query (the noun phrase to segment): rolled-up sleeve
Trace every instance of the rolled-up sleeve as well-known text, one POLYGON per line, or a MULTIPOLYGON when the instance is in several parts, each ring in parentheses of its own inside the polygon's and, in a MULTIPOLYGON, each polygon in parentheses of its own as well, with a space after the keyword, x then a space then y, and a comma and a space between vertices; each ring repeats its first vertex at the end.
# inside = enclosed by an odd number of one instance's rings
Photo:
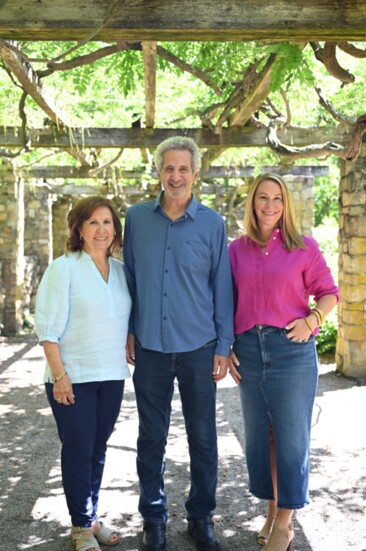
POLYGON ((69 312, 70 278, 69 271, 63 257, 57 259, 49 266, 44 274, 39 287, 36 299, 35 322, 35 329, 40 342, 49 341, 54 343, 58 343, 64 332, 68 320, 69 312))
POLYGON ((314 296, 315 301, 318 302, 321 297, 330 294, 334 294, 339 301, 339 290, 335 283, 330 270, 322 253, 321 252, 317 243, 313 238, 307 237, 307 243, 312 252, 309 255, 309 264, 304 276, 306 288, 309 295, 314 296))

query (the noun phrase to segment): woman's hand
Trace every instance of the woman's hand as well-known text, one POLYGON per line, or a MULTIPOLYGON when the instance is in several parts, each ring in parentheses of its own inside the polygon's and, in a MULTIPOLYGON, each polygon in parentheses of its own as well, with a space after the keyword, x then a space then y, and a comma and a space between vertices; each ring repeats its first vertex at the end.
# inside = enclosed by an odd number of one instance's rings
POLYGON ((126 359, 128 363, 129 364, 134 366, 135 364, 135 338, 134 334, 130 333, 129 333, 127 337, 126 348, 125 346, 126 354, 126 359))
POLYGON ((288 338, 294 342, 306 342, 309 338, 312 333, 309 327, 304 318, 300 318, 294 320, 284 328, 291 331, 287 335, 288 338))
POLYGON ((232 351, 231 351, 229 363, 229 372, 236 383, 236 384, 240 384, 241 376, 237 368, 240 364, 238 359, 234 352, 232 351))
POLYGON ((74 396, 71 382, 67 374, 58 380, 54 382, 53 387, 53 392, 54 398, 57 402, 62 404, 66 406, 71 405, 75 403, 75 396, 74 396))

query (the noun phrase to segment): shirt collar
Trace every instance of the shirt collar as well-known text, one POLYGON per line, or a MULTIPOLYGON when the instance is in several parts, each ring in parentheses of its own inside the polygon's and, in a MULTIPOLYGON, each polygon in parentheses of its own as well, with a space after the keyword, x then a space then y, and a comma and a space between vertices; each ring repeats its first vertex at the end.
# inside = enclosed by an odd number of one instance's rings
MULTIPOLYGON (((197 209, 198 203, 192 193, 191 199, 186 209, 184 216, 184 218, 190 217, 194 220, 196 216, 197 209)), ((165 191, 161 191, 159 195, 155 201, 154 211, 157 212, 155 211, 163 212, 162 202, 162 198, 165 191)))

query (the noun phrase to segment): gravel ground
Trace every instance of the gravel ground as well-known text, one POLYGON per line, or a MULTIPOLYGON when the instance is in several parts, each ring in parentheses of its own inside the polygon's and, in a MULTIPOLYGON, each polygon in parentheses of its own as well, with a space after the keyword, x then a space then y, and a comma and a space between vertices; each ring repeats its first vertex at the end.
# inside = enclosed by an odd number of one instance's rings
MULTIPOLYGON (((42 382, 44 360, 42 350, 32 335, 19 339, 0 339, 0 515, 0 550, 71 551, 72 547, 69 537, 69 521, 61 486, 59 453, 60 449, 53 418, 45 398, 42 382)), ((365 429, 366 387, 336 375, 334 363, 322 363, 313 420, 312 444, 311 505, 297 513, 294 520, 296 535, 293 551, 366 551, 366 433, 365 429)), ((263 521, 264 504, 250 495, 247 489, 247 475, 243 453, 243 430, 238 392, 232 380, 228 378, 218 386, 217 412, 220 464, 216 515, 216 529, 225 551, 259 551, 255 536, 263 521)), ((124 537, 115 550, 134 551, 141 549, 141 518, 137 512, 138 486, 135 468, 135 446, 137 430, 137 420, 132 381, 128 380, 120 417, 110 441, 100 503, 100 514, 103 521, 118 528, 124 537)), ((178 393, 174 397, 170 434, 167 453, 166 487, 170 514, 167 532, 168 551, 195 551, 193 543, 186 534, 184 500, 189 484, 189 476, 184 427, 178 393)))

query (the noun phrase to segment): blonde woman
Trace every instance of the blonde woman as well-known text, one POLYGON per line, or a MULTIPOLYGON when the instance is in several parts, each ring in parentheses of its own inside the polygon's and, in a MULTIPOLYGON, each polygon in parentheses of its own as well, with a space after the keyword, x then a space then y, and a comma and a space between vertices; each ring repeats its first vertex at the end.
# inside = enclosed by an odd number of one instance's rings
POLYGON ((265 546, 265 551, 289 551, 294 537, 292 518, 294 510, 302 508, 308 503, 309 456, 311 416, 317 384, 318 366, 314 336, 325 317, 338 302, 339 291, 314 238, 302 236, 297 228, 291 194, 284 180, 276 174, 266 173, 254 179, 249 191, 244 218, 245 235, 231 242, 229 249, 233 279, 235 304, 234 332, 235 336, 230 372, 239 387, 245 428, 246 452, 250 491, 257 497, 268 501, 267 519, 258 536, 258 543, 265 546), (309 305, 310 297, 314 297, 316 305, 312 310, 309 305))

